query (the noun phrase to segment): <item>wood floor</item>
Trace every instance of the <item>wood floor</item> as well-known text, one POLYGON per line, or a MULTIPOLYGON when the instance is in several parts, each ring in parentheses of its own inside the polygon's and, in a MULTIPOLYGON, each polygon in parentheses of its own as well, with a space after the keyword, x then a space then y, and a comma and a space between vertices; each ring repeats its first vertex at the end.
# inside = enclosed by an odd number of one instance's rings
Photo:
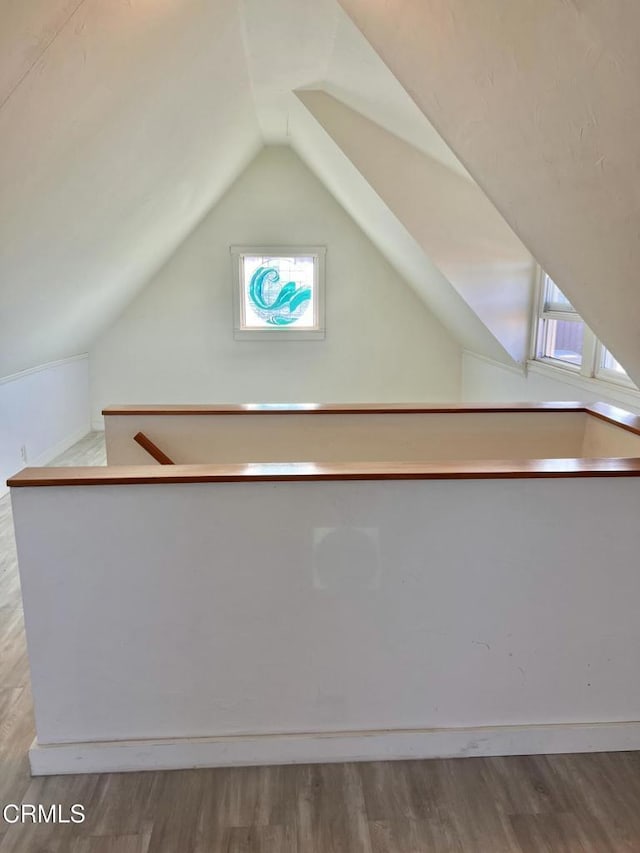
MULTIPOLYGON (((30 778, 26 756, 34 731, 9 498, 0 499, 0 808, 7 803, 84 804, 87 818, 83 824, 6 825, 0 817, 0 853, 229 853, 448 853, 453 850, 468 853, 579 853, 617 853, 640 850, 640 753, 502 758, 248 768, 30 778)), ((103 464, 104 452, 101 435, 92 435, 78 444, 56 464, 103 464)))

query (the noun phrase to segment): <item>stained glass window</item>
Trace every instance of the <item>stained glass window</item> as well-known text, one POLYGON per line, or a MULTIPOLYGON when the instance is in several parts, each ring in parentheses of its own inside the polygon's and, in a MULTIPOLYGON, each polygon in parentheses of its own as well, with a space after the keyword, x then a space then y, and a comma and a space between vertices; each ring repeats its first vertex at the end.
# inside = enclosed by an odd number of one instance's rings
POLYGON ((241 337, 248 333, 261 338, 308 337, 320 337, 324 335, 323 301, 324 247, 305 248, 279 247, 231 247, 234 272, 234 300, 236 309, 235 328, 236 335, 241 337))

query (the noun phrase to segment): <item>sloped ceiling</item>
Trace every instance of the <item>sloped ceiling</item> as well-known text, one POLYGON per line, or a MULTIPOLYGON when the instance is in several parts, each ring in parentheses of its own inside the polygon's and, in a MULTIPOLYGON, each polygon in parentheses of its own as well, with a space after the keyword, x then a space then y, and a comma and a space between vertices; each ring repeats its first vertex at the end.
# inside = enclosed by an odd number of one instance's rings
MULTIPOLYGON (((517 251, 522 278, 508 293, 490 286, 496 269, 474 295, 456 279, 461 271, 445 264, 439 240, 457 224, 455 214, 438 237, 429 234, 399 207, 371 169, 353 155, 357 134, 348 142, 302 104, 295 91, 315 89, 332 98, 363 129, 369 121, 397 152, 405 144, 445 182, 462 188, 460 198, 480 192, 465 168, 336 0, 26 0, 22 4, 0 0, 0 375, 87 349, 100 331, 109 325, 228 187, 264 143, 290 143, 463 346, 506 362, 523 357, 528 293, 523 270, 529 257, 517 251)), ((472 239, 503 262, 502 249, 477 232, 472 239)), ((400 4, 367 2, 358 11, 380 13, 400 4)), ((413 209, 423 201, 414 187, 413 209)), ((355 15, 358 3, 344 3, 355 15)))
POLYGON ((507 0, 339 0, 358 26, 515 230, 636 382, 640 382, 640 146, 640 99, 637 92, 640 75, 640 3, 623 0, 521 0, 517 3, 507 0))
POLYGON ((2 106, 0 110, 0 375, 84 350, 128 302, 252 158, 261 144, 246 61, 241 22, 236 0, 83 0, 29 0, 19 3, 0 3, 2 106))
POLYGON ((324 91, 307 91, 298 92, 301 100, 385 203, 403 224, 460 295, 515 360, 524 361, 527 356, 533 263, 530 255, 477 185, 358 113, 324 91))
MULTIPOLYGON (((446 278, 441 267, 435 264, 407 222, 403 222, 376 190, 370 175, 363 175, 314 115, 300 106, 306 90, 318 85, 340 98, 342 102, 392 133, 398 142, 427 157, 441 173, 468 186, 471 193, 480 193, 470 176, 364 38, 334 0, 244 0, 247 53, 255 96, 257 113, 265 142, 290 144, 440 320, 464 347, 509 364, 523 358, 528 334, 528 320, 521 308, 530 301, 532 259, 517 240, 523 272, 519 282, 497 278, 495 282, 504 290, 516 286, 518 306, 513 312, 513 298, 509 303, 509 324, 498 325, 498 333, 477 316, 476 309, 446 278)), ((416 192, 414 197, 419 205, 425 202, 416 192)))
POLYGON ((411 285, 433 313, 464 348, 484 355, 494 360, 510 363, 511 359, 504 348, 426 254, 416 240, 403 225, 330 136, 299 100, 289 112, 289 131, 291 143, 299 155, 406 281, 411 285))

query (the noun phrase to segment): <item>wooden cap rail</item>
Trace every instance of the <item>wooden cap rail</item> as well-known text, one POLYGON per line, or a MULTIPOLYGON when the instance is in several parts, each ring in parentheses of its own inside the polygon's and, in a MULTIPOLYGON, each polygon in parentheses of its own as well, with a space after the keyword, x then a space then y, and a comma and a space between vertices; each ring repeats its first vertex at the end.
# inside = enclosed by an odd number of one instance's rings
POLYGON ((383 480, 428 480, 552 478, 623 477, 640 477, 640 458, 506 460, 451 463, 433 462, 347 463, 334 464, 299 463, 277 463, 174 465, 170 467, 144 466, 132 466, 61 468, 27 468, 7 481, 12 488, 43 486, 78 486, 237 482, 383 480))
POLYGON ((115 405, 104 408, 101 413, 106 417, 117 416, 239 415, 277 415, 302 414, 315 415, 350 414, 433 414, 496 413, 576 412, 589 414, 640 436, 640 416, 605 403, 586 404, 579 402, 556 402, 534 403, 475 403, 432 405, 428 406, 417 404, 315 404, 222 404, 164 405, 160 404, 146 405, 115 405))
POLYGON ((341 404, 309 403, 292 404, 286 403, 208 404, 187 404, 109 405, 102 410, 103 416, 170 415, 229 415, 338 414, 419 414, 482 413, 551 411, 580 412, 585 411, 585 404, 578 402, 560 402, 538 403, 519 402, 515 403, 467 403, 461 404, 451 403, 430 405, 415 403, 345 403, 341 404))
MULTIPOLYGON (((456 462, 421 461, 376 463, 354 462, 319 464, 306 462, 274 463, 177 465, 141 432, 134 438, 164 467, 148 466, 82 467, 74 468, 27 468, 6 481, 11 488, 42 486, 71 486, 182 483, 350 480, 460 479, 565 478, 588 477, 640 477, 640 458, 584 458, 517 460, 487 460, 456 462)), ((279 414, 346 414, 508 412, 583 412, 640 436, 640 417, 605 403, 552 402, 546 403, 487 404, 451 404, 440 406, 423 406, 411 404, 270 404, 165 406, 161 405, 133 406, 109 406, 102 411, 104 415, 279 414)))
POLYGON ((631 432, 640 435, 640 416, 614 406, 603 403, 594 403, 584 407, 584 411, 588 414, 631 432))
POLYGON ((134 437, 133 440, 137 443, 158 462, 162 465, 173 465, 174 463, 172 459, 168 456, 150 439, 142 432, 138 432, 134 437))

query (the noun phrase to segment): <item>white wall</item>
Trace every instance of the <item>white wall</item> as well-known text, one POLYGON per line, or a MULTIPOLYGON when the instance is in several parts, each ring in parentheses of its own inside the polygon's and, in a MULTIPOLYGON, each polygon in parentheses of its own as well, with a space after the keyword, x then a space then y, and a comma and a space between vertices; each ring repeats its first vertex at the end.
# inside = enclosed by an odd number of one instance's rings
MULTIPOLYGON (((39 744, 99 741, 102 757, 130 742, 130 767, 167 766, 165 747, 195 738, 260 735, 269 747, 268 762, 368 758, 571 750, 583 724, 623 723, 637 718, 640 574, 637 570, 639 477, 545 479, 226 483, 17 488, 12 493, 39 744), (466 729, 463 745, 429 744, 434 729, 466 729), (497 744, 484 727, 525 726, 538 744, 523 743, 517 730, 500 730, 510 738, 497 744), (303 737, 293 756, 275 735, 326 732, 336 737, 303 737), (356 750, 339 742, 346 731, 359 740, 356 750)), ((604 727, 603 749, 639 748, 638 723, 604 727)), ((194 756, 179 755, 177 767, 208 764, 210 745, 198 741, 194 756)), ((236 739, 223 740, 212 763, 232 763, 240 758, 236 739)), ((74 759, 54 769, 75 773, 95 769, 74 759)), ((261 754, 254 747, 243 761, 255 764, 261 754)), ((595 749, 588 734, 577 748, 595 749)))
POLYGON ((31 465, 44 465, 85 435, 90 429, 89 408, 88 358, 84 355, 45 365, 0 379, 0 495, 6 493, 5 480, 25 466, 25 462, 31 465), (23 445, 26 449, 26 461, 20 456, 23 445))
POLYGON ((99 424, 99 412, 105 404, 133 402, 356 401, 438 401, 459 399, 461 348, 294 153, 287 147, 266 147, 220 202, 109 330, 98 339, 91 353, 92 419, 99 424), (325 341, 234 341, 229 246, 233 244, 323 244, 327 246, 326 335, 325 341))
MULTIPOLYGON (((181 414, 108 415, 104 418, 108 465, 144 465, 153 462, 148 453, 132 439, 141 430, 177 464, 305 461, 314 463, 387 462, 404 461, 410 463, 438 460, 523 459, 581 456, 588 418, 584 412, 521 412, 409 413, 303 413, 181 414)), ((634 440, 632 456, 640 455, 640 437, 612 426, 609 440, 606 433, 593 436, 608 456, 607 445, 619 446, 615 436, 620 433, 634 440)))
POLYGON ((606 402, 640 414, 640 393, 623 387, 618 388, 611 383, 571 376, 564 377, 561 371, 541 365, 530 364, 526 373, 516 368, 510 368, 472 353, 463 352, 462 400, 472 402, 494 401, 498 402, 521 401, 561 401, 606 402))

